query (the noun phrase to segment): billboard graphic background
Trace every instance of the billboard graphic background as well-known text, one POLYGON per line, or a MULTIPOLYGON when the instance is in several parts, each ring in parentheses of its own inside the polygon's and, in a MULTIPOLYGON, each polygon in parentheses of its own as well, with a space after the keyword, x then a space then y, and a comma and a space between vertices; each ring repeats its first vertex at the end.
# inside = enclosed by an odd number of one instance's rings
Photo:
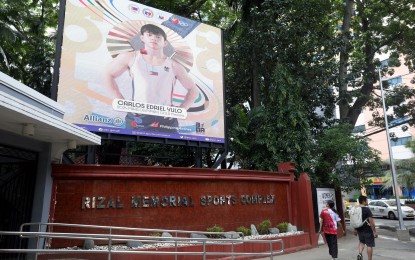
POLYGON ((64 26, 60 73, 58 88, 58 102, 66 107, 65 119, 91 131, 99 132, 201 141, 224 143, 222 42, 220 29, 147 6, 124 0, 67 0, 64 26), (171 96, 172 106, 157 106, 133 100, 132 78, 128 71, 117 77, 116 82, 124 99, 133 102, 123 103, 123 107, 117 107, 118 98, 109 91, 102 80, 105 67, 119 55, 128 52, 140 52, 144 46, 140 38, 141 26, 151 23, 161 28, 167 35, 168 44, 164 49, 164 54, 175 63, 183 67, 195 84, 197 92, 197 96, 187 112, 180 113, 176 111, 186 98, 187 90, 178 80, 172 91, 171 96), (158 124, 154 124, 154 129, 150 127, 144 129, 127 127, 126 116, 128 112, 135 113, 177 118, 178 124, 177 131, 172 133, 157 129, 158 124), (137 107, 144 108, 139 111, 137 107))

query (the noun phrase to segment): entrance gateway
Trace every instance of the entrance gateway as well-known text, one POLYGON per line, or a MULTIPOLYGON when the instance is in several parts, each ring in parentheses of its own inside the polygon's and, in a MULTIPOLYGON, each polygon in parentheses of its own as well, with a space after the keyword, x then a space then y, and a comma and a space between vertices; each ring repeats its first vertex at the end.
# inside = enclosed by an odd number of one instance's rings
MULTIPOLYGON (((223 227, 225 231, 233 231, 242 226, 248 227, 252 224, 257 225, 265 220, 270 220, 273 227, 282 222, 289 222, 307 233, 296 246, 311 247, 316 243, 310 181, 306 173, 300 175, 298 181, 294 180, 294 168, 292 163, 280 163, 278 172, 270 172, 234 170, 222 170, 187 168, 106 165, 70 165, 54 164, 52 172, 54 182, 50 213, 52 223, 67 223, 91 225, 157 229, 206 231, 207 228, 215 225, 223 227)), ((82 246, 83 241, 70 241, 62 239, 52 239, 51 248, 74 246, 82 246)), ((71 227, 71 232, 85 233, 85 228, 71 227)), ((53 232, 65 232, 66 227, 53 226, 53 232)), ((138 235, 150 236, 150 232, 137 232, 138 235)), ((100 245, 100 240, 94 243, 100 245)))

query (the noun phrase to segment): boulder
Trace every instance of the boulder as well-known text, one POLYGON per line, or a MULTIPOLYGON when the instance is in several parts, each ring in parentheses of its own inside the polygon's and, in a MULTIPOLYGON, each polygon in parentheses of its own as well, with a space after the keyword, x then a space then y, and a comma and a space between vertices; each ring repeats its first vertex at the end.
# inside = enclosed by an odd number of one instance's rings
POLYGON ((228 232, 227 231, 224 235, 226 239, 236 239, 240 238, 239 233, 232 231, 228 232))
POLYGON ((279 234, 280 232, 278 228, 269 228, 268 230, 270 234, 279 234))
POLYGON ((259 234, 255 225, 253 224, 252 223, 250 227, 251 229, 251 234, 252 236, 256 236, 259 235, 259 234))
POLYGON ((190 236, 190 238, 202 238, 203 239, 208 238, 206 235, 202 234, 195 233, 191 233, 190 236))
POLYGON ((88 250, 93 249, 94 247, 94 240, 90 239, 86 239, 85 241, 84 239, 83 248, 83 249, 88 250))
MULTIPOLYGON (((163 238, 170 238, 173 236, 171 234, 167 232, 163 232, 161 236, 163 238)), ((174 240, 166 239, 164 240, 167 241, 172 241, 174 240)))
POLYGON ((288 232, 296 232, 297 231, 297 227, 291 224, 288 224, 287 231, 288 232))
POLYGON ((134 248, 143 247, 143 243, 139 241, 127 241, 127 242, 126 246, 132 248, 134 248))

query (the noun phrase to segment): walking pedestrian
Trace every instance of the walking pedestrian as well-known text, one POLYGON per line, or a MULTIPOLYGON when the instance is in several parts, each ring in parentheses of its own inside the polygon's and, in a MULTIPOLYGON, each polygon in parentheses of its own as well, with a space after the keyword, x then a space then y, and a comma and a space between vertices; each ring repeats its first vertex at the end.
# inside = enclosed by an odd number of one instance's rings
POLYGON ((335 205, 333 201, 330 200, 326 202, 326 206, 320 214, 320 226, 319 233, 324 232, 325 238, 329 249, 329 253, 333 259, 337 259, 338 255, 337 233, 338 225, 342 230, 342 231, 345 236, 345 230, 340 221, 342 221, 333 205, 335 205))
POLYGON ((376 230, 376 229, 371 210, 367 207, 368 203, 366 196, 359 196, 359 207, 361 207, 361 212, 363 225, 359 227, 354 229, 354 235, 358 235, 359 241, 357 260, 363 260, 362 253, 366 245, 367 251, 368 260, 372 260, 373 250, 375 246, 375 240, 378 236, 376 230))

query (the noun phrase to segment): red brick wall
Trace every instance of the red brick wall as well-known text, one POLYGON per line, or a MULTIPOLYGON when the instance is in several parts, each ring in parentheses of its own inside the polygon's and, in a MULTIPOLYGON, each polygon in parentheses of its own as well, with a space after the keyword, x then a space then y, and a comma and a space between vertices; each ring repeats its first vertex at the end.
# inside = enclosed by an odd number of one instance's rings
POLYGON ((294 180, 291 170, 284 173, 270 172, 177 168, 88 165, 53 165, 54 190, 51 207, 51 222, 148 228, 198 230, 203 231, 207 228, 216 224, 223 227, 225 231, 234 230, 242 225, 248 227, 252 224, 257 224, 266 219, 271 220, 273 227, 286 220, 292 223, 298 222, 299 228, 310 229, 300 225, 307 225, 307 221, 297 221, 305 204, 308 211, 311 206, 311 199, 299 194, 295 200, 291 200, 292 192, 301 193, 301 189, 310 184, 304 183, 300 188, 294 180), (131 196, 159 196, 160 200, 164 196, 192 196, 194 206, 131 208, 131 196), (105 206, 107 206, 108 198, 112 197, 116 206, 116 199, 118 195, 124 208, 96 208, 82 209, 82 197, 106 196, 105 206), (220 205, 201 206, 201 196, 230 195, 237 196, 235 205, 220 205), (275 202, 271 204, 242 204, 241 195, 275 195, 275 202), (295 211, 297 218, 292 218, 295 211))

